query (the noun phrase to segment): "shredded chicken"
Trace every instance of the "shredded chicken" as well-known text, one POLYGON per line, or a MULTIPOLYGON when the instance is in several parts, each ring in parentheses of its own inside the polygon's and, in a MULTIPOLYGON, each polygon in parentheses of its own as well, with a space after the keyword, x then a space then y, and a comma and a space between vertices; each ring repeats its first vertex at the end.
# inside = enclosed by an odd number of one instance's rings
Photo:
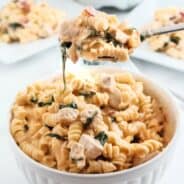
POLYGON ((47 113, 43 115, 43 118, 44 122, 48 125, 52 125, 50 126, 56 125, 56 124, 61 122, 66 125, 68 125, 77 119, 78 115, 79 115, 79 111, 75 109, 71 108, 67 108, 69 107, 65 108, 64 108, 60 110, 56 113, 51 114, 47 114, 47 113))
POLYGON ((121 31, 117 31, 115 36, 116 40, 121 41, 119 42, 126 43, 128 41, 129 37, 126 35, 128 34, 126 34, 121 31))
POLYGON ((121 95, 122 97, 121 92, 118 88, 114 87, 116 88, 112 88, 110 94, 109 102, 110 106, 116 109, 119 109, 119 107, 121 103, 121 95))
POLYGON ((108 92, 110 97, 109 102, 110 106, 116 109, 118 109, 121 102, 121 92, 116 86, 115 79, 110 75, 106 75, 108 74, 104 75, 104 73, 102 76, 101 74, 99 81, 100 81, 99 84, 102 89, 108 92))

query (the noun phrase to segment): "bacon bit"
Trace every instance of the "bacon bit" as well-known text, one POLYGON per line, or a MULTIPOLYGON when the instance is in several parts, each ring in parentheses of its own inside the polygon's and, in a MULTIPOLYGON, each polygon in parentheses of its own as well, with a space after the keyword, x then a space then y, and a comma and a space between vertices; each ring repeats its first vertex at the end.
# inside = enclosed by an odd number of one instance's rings
POLYGON ((84 9, 84 12, 89 16, 95 16, 97 12, 93 7, 88 7, 84 9))
POLYGON ((31 9, 31 7, 30 3, 26 0, 19 0, 19 5, 23 12, 25 13, 29 13, 31 9))
POLYGON ((182 18, 183 20, 184 18, 184 12, 180 12, 180 14, 182 18))

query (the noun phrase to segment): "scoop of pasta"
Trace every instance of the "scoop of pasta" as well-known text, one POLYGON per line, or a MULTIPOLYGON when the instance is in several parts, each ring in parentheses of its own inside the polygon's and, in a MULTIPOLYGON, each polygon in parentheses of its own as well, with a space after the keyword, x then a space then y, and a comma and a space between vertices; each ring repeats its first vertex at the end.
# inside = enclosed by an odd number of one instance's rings
POLYGON ((124 61, 128 60, 129 56, 132 52, 134 48, 138 47, 140 42, 140 38, 139 34, 135 28, 131 28, 126 24, 119 21, 116 16, 107 14, 103 12, 98 11, 92 8, 85 8, 82 12, 78 17, 73 20, 67 21, 63 23, 61 27, 60 40, 62 48, 65 48, 67 56, 75 63, 79 57, 92 61, 99 60, 124 61))

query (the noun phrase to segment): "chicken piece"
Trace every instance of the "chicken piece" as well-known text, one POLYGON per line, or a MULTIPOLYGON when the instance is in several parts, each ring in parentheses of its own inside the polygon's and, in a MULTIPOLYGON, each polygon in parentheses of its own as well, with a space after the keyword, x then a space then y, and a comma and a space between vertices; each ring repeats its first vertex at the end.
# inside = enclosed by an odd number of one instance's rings
POLYGON ((94 160, 92 159, 95 159, 102 154, 103 150, 103 147, 98 140, 96 140, 92 137, 86 134, 83 134, 80 139, 79 142, 81 144, 84 146, 86 158, 94 160))
POLYGON ((129 40, 129 36, 123 32, 119 30, 117 31, 115 36, 116 40, 120 41, 121 43, 125 43, 129 40))
POLYGON ((98 13, 97 12, 94 8, 90 7, 88 7, 84 9, 84 14, 88 15, 89 16, 94 16, 98 13))
POLYGON ((68 42, 72 40, 73 40, 73 38, 80 34, 80 31, 78 27, 73 25, 75 25, 75 22, 74 21, 70 22, 64 21, 61 26, 60 32, 62 36, 62 40, 66 41, 64 42, 68 42))
POLYGON ((119 109, 119 107, 121 103, 121 91, 117 88, 115 87, 111 89, 109 101, 110 106, 116 109, 119 109))
POLYGON ((116 87, 116 83, 114 77, 111 77, 113 76, 106 74, 104 74, 100 76, 99 83, 101 88, 106 91, 109 92, 109 96, 110 96, 109 102, 110 106, 116 109, 118 109, 120 104, 121 104, 121 91, 116 87))
POLYGON ((110 75, 106 74, 102 74, 104 75, 101 75, 99 80, 99 84, 102 89, 106 91, 112 91, 110 90, 114 88, 116 83, 115 84, 115 79, 110 75))
MULTIPOLYGON (((77 44, 81 44, 79 43, 81 42, 90 35, 91 31, 87 29, 83 29, 77 26, 77 23, 74 21, 70 22, 64 21, 61 26, 60 33, 61 37, 59 38, 63 41, 61 42, 70 42, 68 43, 76 42, 80 42, 77 44)), ((76 44, 71 44, 74 45, 76 44)))
POLYGON ((81 169, 85 167, 86 163, 86 161, 84 151, 84 146, 78 143, 74 143, 71 148, 70 155, 70 159, 76 163, 78 168, 81 169))
POLYGON ((68 108, 64 108, 60 110, 56 113, 51 114, 49 113, 44 114, 42 118, 45 123, 50 126, 54 126, 59 123, 61 123, 65 125, 68 125, 77 119, 78 115, 79 115, 79 111, 75 109, 71 108, 70 108, 66 107, 68 108))

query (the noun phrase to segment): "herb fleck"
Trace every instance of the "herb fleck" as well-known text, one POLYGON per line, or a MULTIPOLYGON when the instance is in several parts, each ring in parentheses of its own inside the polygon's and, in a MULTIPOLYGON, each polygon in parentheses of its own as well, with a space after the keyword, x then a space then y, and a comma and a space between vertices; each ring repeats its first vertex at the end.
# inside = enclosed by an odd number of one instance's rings
POLYGON ((105 34, 105 36, 104 36, 107 43, 108 43, 112 42, 115 47, 119 45, 120 46, 122 46, 122 43, 115 39, 110 33, 106 31, 105 34))
POLYGON ((140 141, 140 137, 137 135, 136 135, 132 138, 134 139, 130 142, 133 143, 139 143, 140 141))
POLYGON ((63 42, 62 44, 61 42, 61 47, 70 48, 72 44, 71 42, 63 42))
POLYGON ((178 45, 180 41, 180 37, 178 36, 174 36, 173 34, 170 38, 170 41, 176 44, 177 45, 178 45))
POLYGON ((49 133, 48 135, 47 133, 47 136, 58 139, 59 140, 67 140, 67 136, 62 136, 58 134, 53 133, 49 133))
POLYGON ((87 117, 85 124, 84 123, 84 127, 85 129, 92 123, 95 117, 98 113, 96 110, 92 115, 93 116, 87 117))
POLYGON ((141 42, 143 42, 147 37, 145 35, 141 34, 140 37, 141 42))
POLYGON ((12 22, 14 23, 9 23, 8 27, 14 30, 19 29, 17 28, 21 28, 25 27, 21 24, 17 22, 12 22))
POLYGON ((98 31, 92 28, 90 29, 90 33, 89 37, 93 37, 101 35, 97 32, 98 31))
POLYGON ((38 106, 41 107, 52 105, 53 102, 55 101, 53 96, 51 96, 50 100, 46 102, 38 102, 38 106))
POLYGON ((100 133, 95 136, 95 139, 100 140, 98 141, 102 144, 100 145, 104 145, 108 139, 108 137, 104 131, 101 131, 100 133))
POLYGON ((59 109, 66 108, 67 107, 75 109, 78 109, 78 107, 76 103, 74 102, 72 102, 72 103, 64 105, 64 104, 59 105, 59 109))
POLYGON ((93 91, 80 91, 79 94, 81 96, 85 96, 83 97, 89 98, 95 95, 97 93, 93 91))
POLYGON ((161 52, 165 51, 165 50, 167 47, 169 43, 167 42, 165 42, 162 48, 159 48, 155 51, 160 52, 161 52))
POLYGON ((84 158, 82 157, 78 158, 72 158, 72 162, 76 163, 76 162, 84 160, 84 158))
POLYGON ((45 123, 45 127, 46 127, 50 130, 54 129, 53 128, 53 127, 46 124, 45 123))
POLYGON ((30 102, 34 103, 35 105, 38 101, 38 98, 33 96, 32 98, 31 96, 30 102))

